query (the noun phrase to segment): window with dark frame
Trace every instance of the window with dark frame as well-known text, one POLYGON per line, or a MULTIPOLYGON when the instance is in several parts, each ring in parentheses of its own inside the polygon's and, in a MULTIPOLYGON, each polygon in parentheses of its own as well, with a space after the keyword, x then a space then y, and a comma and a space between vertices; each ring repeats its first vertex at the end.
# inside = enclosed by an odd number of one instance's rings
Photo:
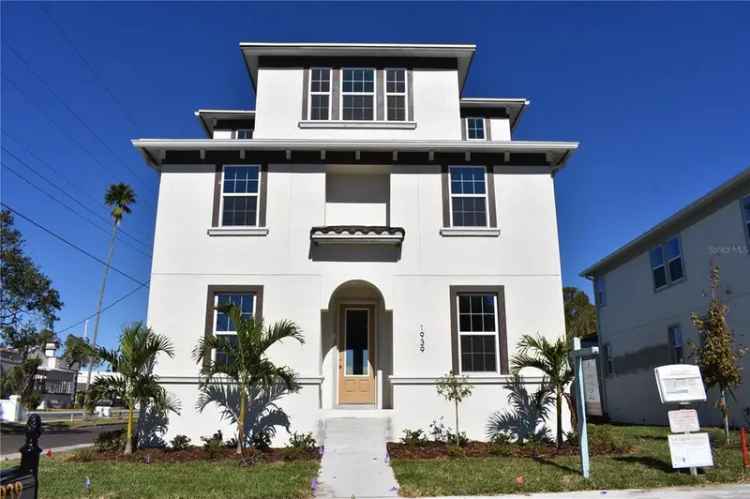
MULTIPOLYGON (((229 292, 219 292, 214 295, 214 306, 218 307, 222 305, 234 305, 239 308, 243 319, 249 319, 253 316, 255 308, 255 294, 250 292, 231 293, 229 292)), ((214 320, 213 335, 225 337, 231 343, 236 345, 237 338, 236 327, 227 313, 218 310, 214 310, 214 320)), ((226 353, 216 349, 215 354, 214 361, 219 364, 226 363, 228 359, 226 353)))
POLYGON ((310 75, 310 103, 309 120, 330 120, 331 88, 331 68, 311 68, 310 75))
POLYGON ((476 373, 498 372, 498 330, 497 297, 492 293, 457 293, 457 320, 460 351, 459 355, 461 372, 476 373))
POLYGON ((342 116, 343 120, 359 121, 370 121, 375 119, 374 112, 375 86, 374 69, 366 69, 344 68, 342 72, 342 116))
POLYGON ((260 166, 255 165, 251 166, 223 166, 222 191, 221 226, 257 226, 258 198, 260 179, 260 166))
POLYGON ((468 117, 470 118, 466 118, 466 127, 467 139, 472 140, 485 140, 485 127, 484 118, 468 117))
POLYGON ((482 166, 450 166, 450 183, 451 225, 455 227, 488 227, 487 204, 486 169, 482 166))
POLYGON ((407 94, 406 69, 385 69, 385 81, 386 87, 385 91, 386 99, 386 121, 406 121, 406 104, 407 94))
POLYGON ((612 355, 611 346, 609 343, 605 343, 602 348, 602 356, 604 360, 604 368, 603 368, 605 376, 612 376, 615 374, 614 365, 614 361, 612 355))
POLYGON ((654 285, 654 289, 658 290, 684 279, 684 271, 681 250, 681 245, 679 237, 673 237, 664 244, 654 247, 649 254, 653 280, 654 285))
MULTIPOLYGON (((745 226, 745 233, 749 247, 750 247, 750 195, 744 197, 741 201, 743 218, 745 226)), ((747 250, 750 251, 750 248, 747 250)))
POLYGON ((684 362, 684 346, 680 324, 675 324, 668 327, 668 337, 670 353, 670 361, 673 363, 679 364, 684 362))
POLYGON ((594 279, 594 283, 595 301, 597 307, 602 307, 606 305, 606 289, 605 278, 602 276, 596 276, 594 279))

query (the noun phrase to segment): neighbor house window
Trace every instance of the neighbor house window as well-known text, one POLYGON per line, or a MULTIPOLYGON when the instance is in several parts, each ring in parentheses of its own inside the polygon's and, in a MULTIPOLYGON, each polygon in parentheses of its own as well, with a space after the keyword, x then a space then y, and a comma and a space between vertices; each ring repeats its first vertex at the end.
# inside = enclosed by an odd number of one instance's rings
POLYGON ((310 103, 309 120, 330 120, 331 84, 331 72, 330 68, 312 68, 310 72, 311 76, 310 81, 310 103))
POLYGON ((253 131, 252 129, 238 129, 235 135, 237 139, 252 139, 253 131))
POLYGON ((670 355, 670 360, 672 363, 679 364, 684 361, 684 347, 681 329, 679 324, 668 326, 668 336, 670 355))
POLYGON ((485 167, 468 166, 450 167, 450 192, 451 214, 451 225, 457 227, 484 227, 488 226, 487 205, 486 172, 485 167))
POLYGON ((385 91, 386 99, 386 120, 391 121, 404 121, 407 119, 406 112, 407 89, 406 76, 406 69, 385 69, 386 81, 386 87, 385 91))
POLYGON ((484 118, 473 118, 469 117, 471 118, 466 118, 466 126, 467 138, 470 140, 485 140, 485 123, 484 118))
POLYGON ((601 307, 606 306, 606 291, 605 280, 603 276, 596 276, 594 280, 594 284, 595 300, 596 306, 601 307))
POLYGON ((461 372, 498 372, 498 335, 497 304, 496 295, 491 293, 459 293, 457 296, 458 328, 460 355, 460 366, 461 372))
POLYGON ((342 115, 344 120, 374 120, 374 108, 375 92, 374 69, 350 69, 342 70, 342 115))
POLYGON ((657 290, 663 288, 684 278, 684 271, 682 258, 680 241, 678 237, 674 237, 662 245, 653 248, 650 252, 650 258, 654 287, 657 290))
POLYGON ((252 166, 227 166, 223 168, 222 191, 222 226, 257 226, 258 198, 260 178, 259 179, 260 166, 254 165, 252 166))
MULTIPOLYGON (((255 294, 249 292, 235 293, 227 293, 219 292, 214 295, 214 307, 219 307, 223 305, 234 305, 240 310, 242 319, 250 319, 253 315, 255 307, 255 294)), ((225 312, 215 309, 214 326, 213 335, 220 336, 226 338, 229 342, 235 345, 237 340, 236 326, 231 319, 225 312)), ((228 359, 226 353, 218 350, 214 354, 214 359, 217 364, 226 363, 228 359)))
POLYGON ((611 346, 608 342, 602 346, 602 355, 604 363, 603 369, 605 376, 611 376, 615 374, 614 367, 614 363, 611 346))
MULTIPOLYGON (((745 228, 746 235, 749 246, 750 244, 750 194, 741 200, 743 217, 745 228)), ((747 250, 750 251, 750 249, 747 250)))

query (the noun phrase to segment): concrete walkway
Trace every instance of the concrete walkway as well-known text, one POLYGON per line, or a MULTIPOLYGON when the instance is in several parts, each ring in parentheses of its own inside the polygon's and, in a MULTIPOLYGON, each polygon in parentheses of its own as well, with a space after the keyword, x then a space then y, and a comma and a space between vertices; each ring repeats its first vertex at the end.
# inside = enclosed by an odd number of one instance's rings
POLYGON ((388 462, 385 442, 388 434, 389 418, 375 418, 343 417, 327 419, 325 423, 324 449, 315 496, 331 498, 357 498, 398 497, 398 487, 393 471, 388 462))

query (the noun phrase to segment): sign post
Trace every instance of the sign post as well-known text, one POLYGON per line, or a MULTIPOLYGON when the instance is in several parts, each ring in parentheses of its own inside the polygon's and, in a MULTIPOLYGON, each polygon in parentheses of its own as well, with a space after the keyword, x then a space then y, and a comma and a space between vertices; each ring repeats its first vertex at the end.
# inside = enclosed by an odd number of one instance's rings
POLYGON ((590 476, 590 465, 588 444, 586 418, 586 408, 583 369, 583 361, 584 359, 598 356, 598 347, 593 347, 582 349, 580 338, 576 337, 573 340, 573 349, 572 356, 574 360, 574 368, 575 380, 574 384, 577 413, 577 431, 579 439, 581 470, 582 475, 587 480, 590 476))

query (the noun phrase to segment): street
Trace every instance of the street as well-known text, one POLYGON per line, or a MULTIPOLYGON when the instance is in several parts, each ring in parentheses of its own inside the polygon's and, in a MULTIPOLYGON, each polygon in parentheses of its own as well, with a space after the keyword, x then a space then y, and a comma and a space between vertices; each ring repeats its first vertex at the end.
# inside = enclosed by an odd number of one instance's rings
MULTIPOLYGON (((46 449, 93 443, 97 435, 103 432, 122 428, 124 424, 111 424, 107 425, 103 425, 72 429, 59 426, 45 426, 39 441, 40 448, 46 449)), ((0 437, 0 455, 15 454, 25 441, 25 436, 23 431, 14 430, 8 431, 4 429, 0 437)))

